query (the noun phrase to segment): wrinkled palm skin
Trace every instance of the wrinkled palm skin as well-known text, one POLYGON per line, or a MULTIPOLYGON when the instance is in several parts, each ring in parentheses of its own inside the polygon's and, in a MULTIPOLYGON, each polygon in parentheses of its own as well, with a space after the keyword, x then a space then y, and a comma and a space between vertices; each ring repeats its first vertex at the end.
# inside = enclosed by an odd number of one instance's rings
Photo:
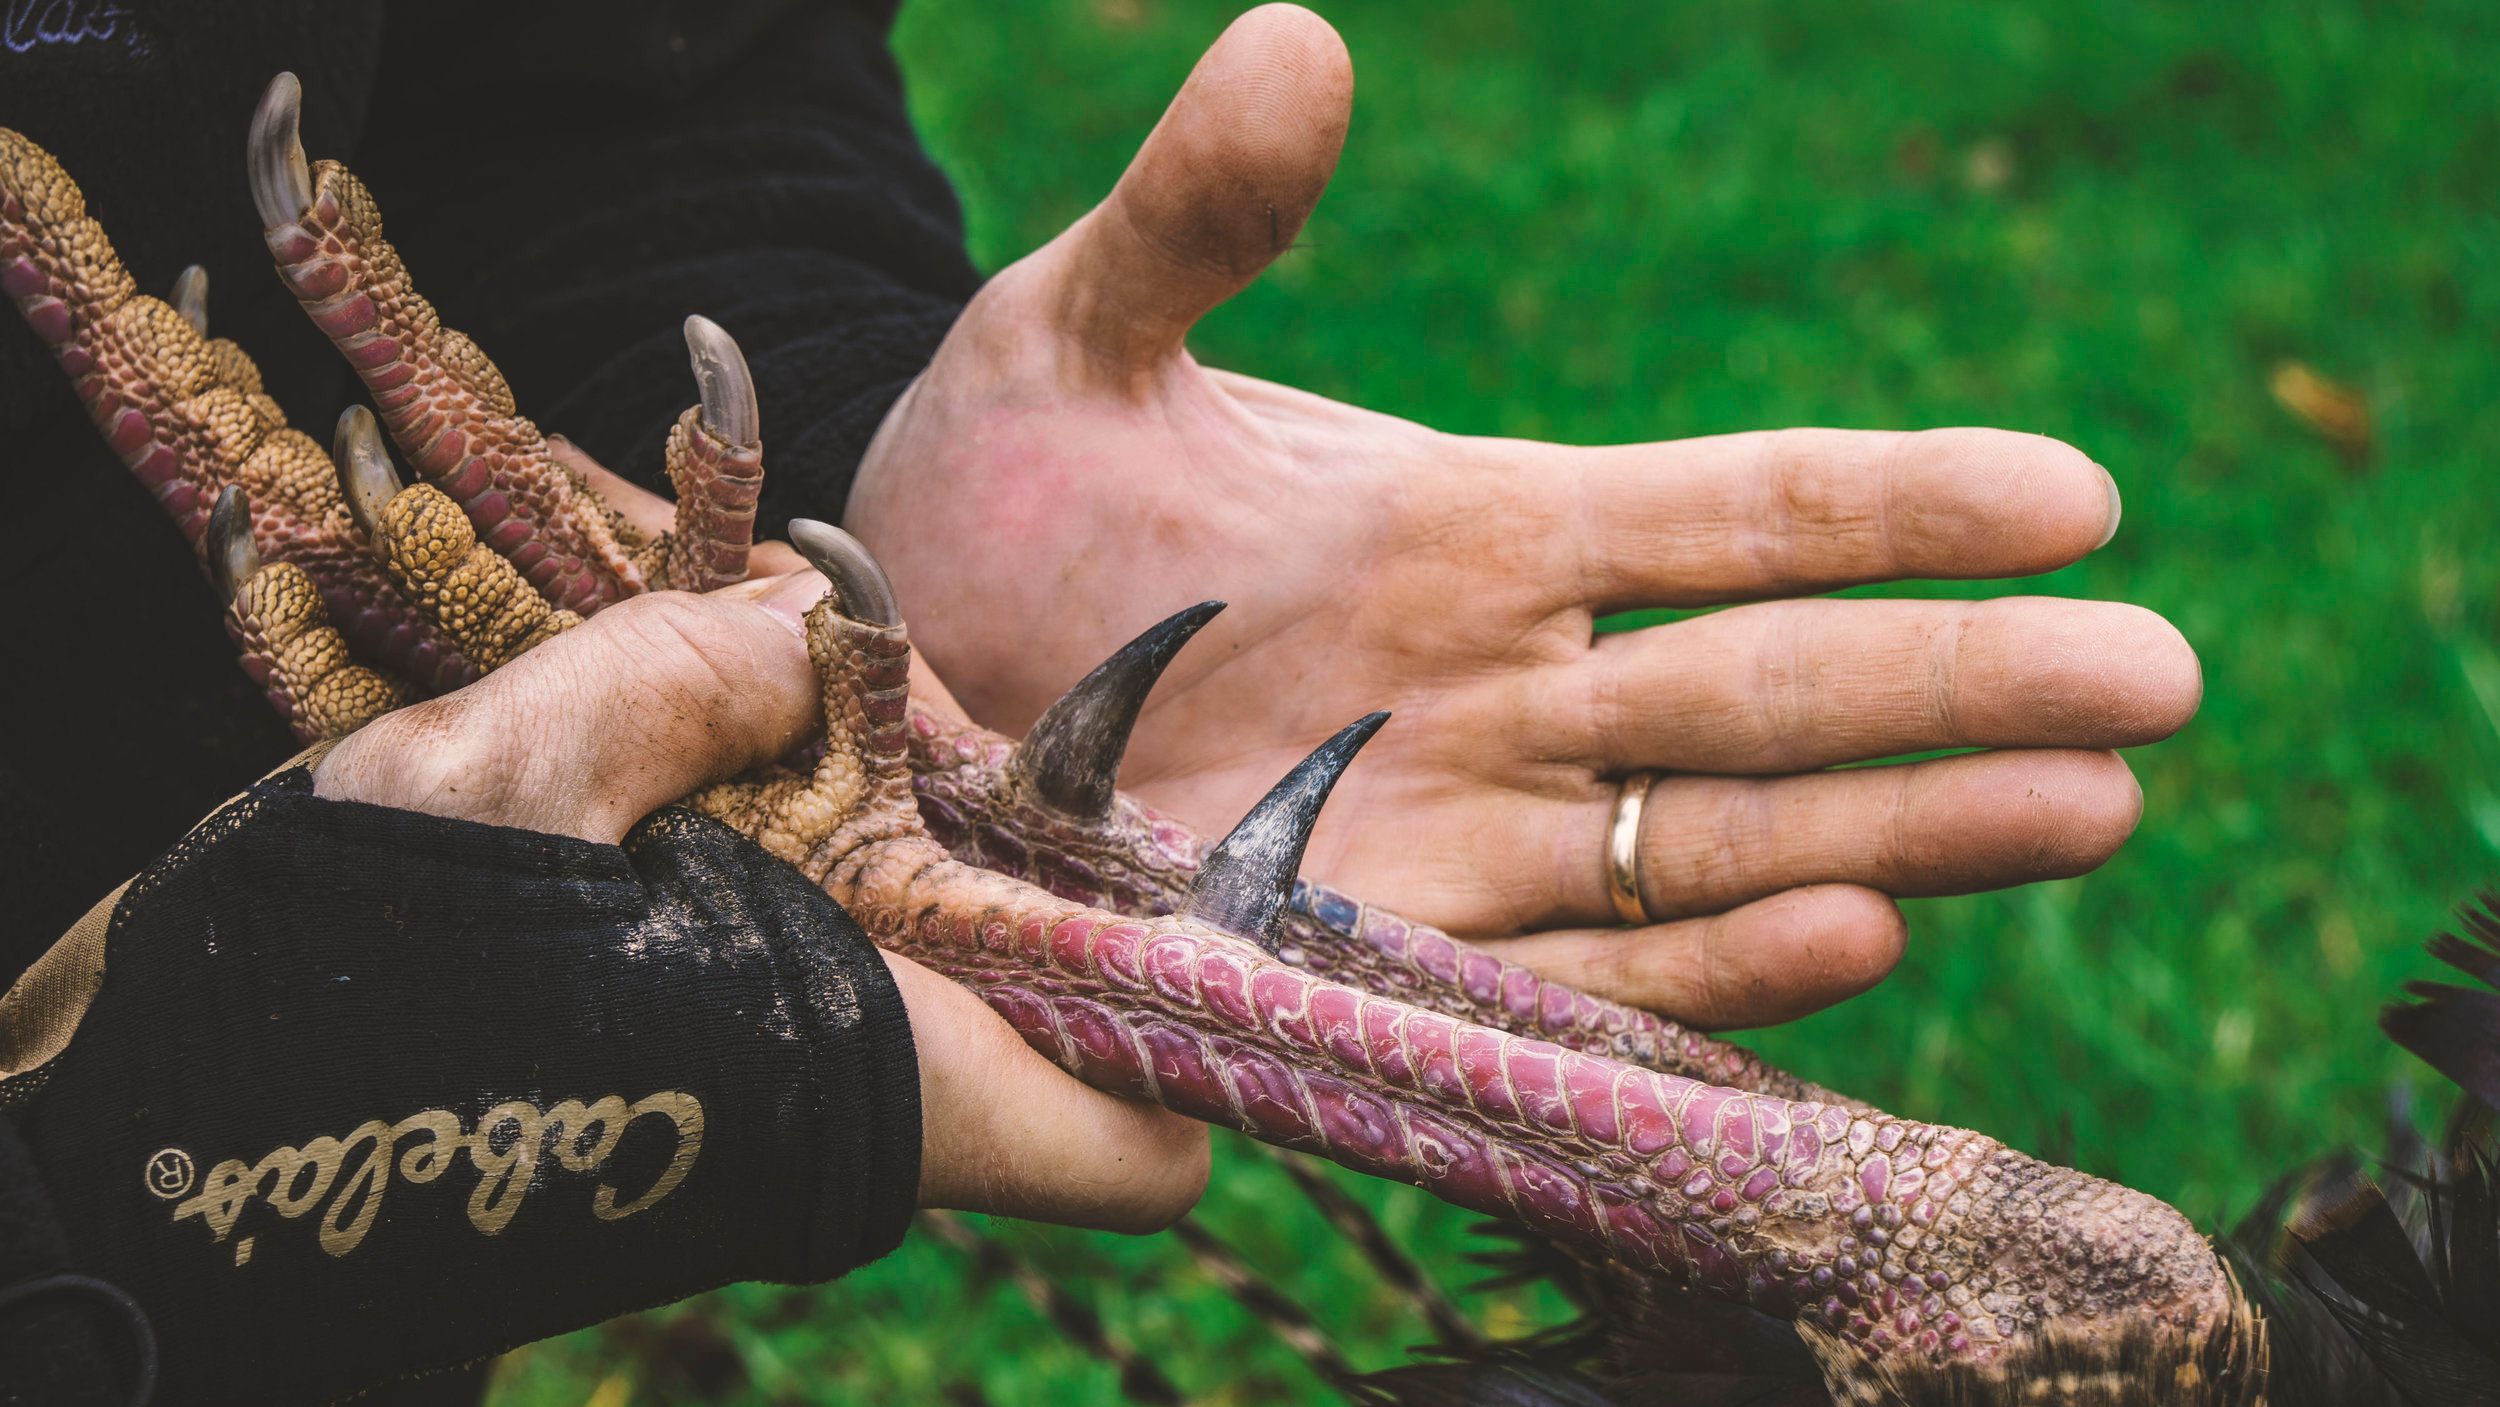
MULTIPOLYGON (((1947 1380, 2023 1402, 2040 1366, 2133 1356, 2156 1401, 2254 1401, 2264 1346, 2220 1263, 2184 1216, 2146 1195, 2028 1157, 1978 1133, 1891 1117, 1649 1013, 1586 995, 1326 887, 1296 881, 1270 932, 1230 934, 1186 915, 1209 844, 1124 795, 1093 815, 1052 804, 1017 765, 1017 744, 912 699, 904 628, 830 595, 807 622, 827 720, 821 748, 690 799, 805 871, 886 945, 973 988, 1038 1050, 1087 1081, 1532 1227, 1608 1270, 1626 1317, 1640 1314, 1646 1284, 1693 1284, 1801 1324, 1841 1394, 1872 1399, 1947 1380)), ((291 209, 263 210, 281 276, 361 375, 418 483, 401 489, 368 419, 343 423, 338 468, 268 400, 242 350, 203 336, 204 313, 139 294, 65 172, 26 137, 0 130, 0 284, 70 377, 105 440, 181 525, 230 594, 229 620, 247 666, 306 738, 336 736, 409 699, 455 687, 618 599, 661 586, 710 587, 742 576, 761 461, 750 390, 711 384, 670 443, 680 505, 674 534, 638 533, 556 460, 482 351, 436 318, 385 239, 374 199, 341 167, 304 165, 289 110, 264 109, 254 180, 291 209)))

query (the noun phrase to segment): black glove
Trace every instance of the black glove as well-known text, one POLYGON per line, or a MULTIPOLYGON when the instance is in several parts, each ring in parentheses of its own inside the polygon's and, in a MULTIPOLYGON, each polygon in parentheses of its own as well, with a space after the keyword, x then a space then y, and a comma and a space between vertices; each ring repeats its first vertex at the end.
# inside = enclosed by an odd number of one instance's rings
MULTIPOLYGON (((662 811, 616 847, 317 798, 301 769, 268 780, 216 814, 119 897, 103 947, 103 978, 59 1053, 0 1082, 0 1105, 34 1160, 77 1271, 128 1292, 162 1344, 162 1402, 318 1402, 742 1279, 817 1282, 880 1256, 901 1240, 915 1202, 921 1137, 917 1064, 900 995, 867 937, 827 897, 743 837, 681 808, 662 811)), ((0 1319, 0 1381, 16 1382, 9 1348, 44 1340, 78 1310, 53 1296, 0 1319)))

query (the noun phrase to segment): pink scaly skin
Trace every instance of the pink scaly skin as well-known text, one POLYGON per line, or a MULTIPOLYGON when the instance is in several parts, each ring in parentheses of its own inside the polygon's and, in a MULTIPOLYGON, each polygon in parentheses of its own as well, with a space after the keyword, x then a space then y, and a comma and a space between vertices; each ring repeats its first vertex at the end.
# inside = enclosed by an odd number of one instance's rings
MULTIPOLYGON (((1285 912, 1279 960, 1324 977, 1462 1019, 1660 1072, 1780 1098, 1860 1110, 1858 1102, 1783 1072, 1748 1051, 1650 1013, 1575 990, 1425 926, 1307 880, 1296 883, 1285 912)), ((1185 825, 1122 793, 1104 821, 1084 821, 1024 794, 1010 764, 1017 746, 1006 737, 915 705, 909 715, 908 759, 919 815, 932 836, 963 864, 1012 876, 1066 900, 1131 916, 1178 912, 1210 844, 1185 825)))
MULTIPOLYGON (((681 497, 676 530, 651 536, 628 527, 551 455, 533 423, 515 414, 502 376, 468 338, 442 327, 385 239, 370 198, 352 175, 326 162, 316 178, 295 137, 297 86, 285 75, 273 84, 256 121, 251 164, 256 200, 287 211, 266 234, 284 278, 372 389, 400 443, 430 480, 446 485, 480 535, 537 586, 588 609, 659 586, 706 590, 744 578, 762 469, 751 382, 733 340, 705 319, 690 319, 686 331, 703 393, 670 436, 666 468, 681 497)), ((341 696, 372 700, 453 690, 482 673, 451 630, 387 572, 343 496, 329 454, 287 423, 248 355, 230 341, 206 338, 205 276, 195 268, 183 280, 184 309, 139 293, 72 179, 46 151, 16 132, 0 129, 0 285, 63 368, 99 433, 204 555, 210 510, 226 488, 242 489, 251 547, 260 563, 299 567, 318 588, 326 614, 359 660, 383 673, 387 689, 360 687, 341 696)), ((297 695, 272 681, 299 672, 302 660, 277 661, 262 633, 239 631, 245 667, 307 742, 365 719, 301 707, 297 695)))
POLYGON ((910 648, 900 627, 869 627, 821 604, 810 619, 810 648, 824 676, 829 745, 812 772, 720 786, 691 800, 805 869, 884 944, 978 991, 1033 1047, 1089 1082, 1524 1224, 1581 1250, 1812 1325, 1878 1362, 2013 1363, 2049 1331, 2210 1338, 2237 1324, 2233 1287, 2194 1226, 2154 1198, 2022 1155, 1974 1132, 1704 1084, 1452 1018, 1271 960, 1257 946, 1185 920, 1129 920, 954 860, 922 827, 910 783, 910 648))
POLYGON ((449 639, 395 590, 349 523, 324 450, 288 424, 282 410, 264 393, 253 361, 229 340, 208 340, 189 318, 161 299, 139 293, 76 186, 48 153, 19 134, 0 128, 0 285, 61 367, 106 443, 198 548, 219 490, 230 483, 247 489, 258 548, 265 561, 296 564, 313 579, 340 630, 361 655, 430 692, 459 686, 473 674, 449 639))
POLYGON ((702 406, 690 407, 672 429, 665 456, 680 506, 669 542, 669 584, 675 589, 703 592, 745 580, 762 477, 761 443, 732 441, 705 423, 702 406))
POLYGON ((649 587, 647 575, 581 484, 553 467, 545 439, 534 422, 517 414, 509 388, 487 358, 462 334, 443 328, 383 236, 379 211, 361 183, 340 164, 324 161, 312 168, 312 199, 293 221, 272 226, 264 237, 286 285, 362 378, 386 427, 418 474, 461 504, 481 538, 505 556, 553 605, 585 614, 649 587))
POLYGON ((909 648, 901 628, 862 625, 824 604, 810 617, 811 651, 825 680, 828 745, 809 776, 787 772, 712 789, 692 800, 801 866, 886 946, 972 986, 1038 1050, 1088 1082, 1433 1193, 1637 1270, 1700 1286, 1823 1331, 1876 1362, 1989 1365, 2017 1360, 2046 1335, 2154 1333, 2187 1342, 2230 1332, 2237 1298, 2220 1264, 2185 1217, 2151 1197, 2019 1154, 1978 1133, 1706 1084, 1474 1024, 1320 977, 1185 919, 1127 919, 957 861, 923 830, 910 790, 909 648))
POLYGON ((504 376, 468 336, 443 326, 386 237, 375 200, 358 179, 336 162, 307 163, 298 133, 300 90, 291 74, 274 80, 255 116, 249 160, 254 194, 281 279, 361 378, 389 435, 422 478, 459 504, 481 541, 508 561, 554 608, 588 615, 615 601, 655 588, 707 589, 744 578, 761 471, 750 384, 733 342, 701 318, 686 327, 703 385, 703 408, 681 421, 669 443, 668 468, 680 500, 675 528, 666 541, 653 541, 615 515, 593 490, 553 456, 546 436, 519 411, 504 376), (733 383, 749 407, 722 422, 716 416, 733 383))

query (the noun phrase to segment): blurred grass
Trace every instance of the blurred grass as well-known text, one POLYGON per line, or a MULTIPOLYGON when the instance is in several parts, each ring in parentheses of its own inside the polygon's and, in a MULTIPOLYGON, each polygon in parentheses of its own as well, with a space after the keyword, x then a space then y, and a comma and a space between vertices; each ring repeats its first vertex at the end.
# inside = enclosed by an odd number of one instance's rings
MULTIPOLYGON (((2207 702, 2186 735, 2132 756, 2148 797, 2144 827, 2113 865, 2086 880, 1914 907, 1911 956, 1883 990, 1758 1040, 1774 1057, 1908 1114, 1951 1118, 2159 1193, 2206 1220, 2240 1209, 2274 1172, 2342 1141, 2372 1141, 2392 1087, 2439 1088, 2374 1031, 2376 1005, 2425 967, 2417 943, 2500 864, 2500 350, 2500 14, 2485 2, 1873 6, 1829 0, 1519 4, 1371 0, 1336 12, 1359 69, 1358 115, 1335 186, 1293 255, 1198 334, 1202 358, 1452 429, 1599 443, 1786 425, 1998 424, 2071 439, 2112 469, 2127 497, 2123 534, 2088 563, 2011 589, 2140 602, 2177 622, 2203 655, 2207 702), (2375 437, 2358 464, 2285 410, 2268 381, 2295 360, 2364 397, 2375 437)), ((518 1353, 499 1372, 498 1404, 936 1401, 1115 1401, 1112 1376, 1059 1340, 1007 1287, 969 1284, 955 1255, 923 1241, 825 1290, 748 1287, 518 1353)), ((1049 237, 1105 191, 1230 6, 1189 0, 914 1, 898 33, 923 130, 965 194, 977 256, 994 269, 1049 237)), ((1062 1274, 1191 1392, 1215 1403, 1318 1400, 1317 1383, 1164 1242, 999 1225, 995 1230, 1062 1274)), ((1203 1216, 1317 1311, 1365 1366, 1387 1365, 1424 1336, 1263 1162, 1226 1145, 1203 1216)), ((1359 1188, 1444 1275, 1462 1280, 1467 1218, 1402 1188, 1359 1188)), ((1555 1311, 1538 1296, 1470 1299, 1495 1327, 1517 1329, 1555 1311)))

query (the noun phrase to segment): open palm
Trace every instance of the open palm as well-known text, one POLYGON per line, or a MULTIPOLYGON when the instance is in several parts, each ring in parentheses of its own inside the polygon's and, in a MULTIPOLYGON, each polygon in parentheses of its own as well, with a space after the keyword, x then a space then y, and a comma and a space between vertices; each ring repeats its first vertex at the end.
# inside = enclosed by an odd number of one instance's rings
POLYGON ((1120 642, 1175 608, 1212 596, 1232 605, 1174 665, 1138 728, 1121 784, 1215 834, 1316 741, 1375 707, 1398 715, 1344 781, 1308 856, 1312 874, 1451 930, 1505 941, 1509 956, 1573 981, 1708 1025, 1779 1020, 1861 990, 1891 968, 1906 932, 1891 896, 1970 891, 2083 872, 2107 858, 2134 827, 2141 797, 2113 749, 2166 737, 2194 712, 2200 686, 2193 652, 2158 616, 2120 604, 2025 598, 1975 603, 1793 599, 1848 584, 1913 577, 1987 578, 2051 571, 2103 545, 2118 520, 2115 484, 2078 450, 2038 437, 1976 428, 1906 434, 1804 430, 1595 449, 1460 437, 1196 363, 1181 344, 1191 324, 1254 277, 1293 238, 1332 171, 1351 107, 1351 68, 1334 32, 1307 11, 1273 5, 1245 16, 1210 50, 1107 201, 986 287, 877 436, 846 517, 893 572, 921 647, 977 720, 1013 733, 1120 642), (1630 938, 1612 928, 1601 847, 1618 781, 1641 769, 1663 769, 1641 833, 1643 899, 1659 923, 1630 938), (1749 604, 1634 634, 1594 637, 1593 618, 1622 608, 1749 604), (1835 765, 1957 746, 1994 751, 1876 769, 1835 765))

